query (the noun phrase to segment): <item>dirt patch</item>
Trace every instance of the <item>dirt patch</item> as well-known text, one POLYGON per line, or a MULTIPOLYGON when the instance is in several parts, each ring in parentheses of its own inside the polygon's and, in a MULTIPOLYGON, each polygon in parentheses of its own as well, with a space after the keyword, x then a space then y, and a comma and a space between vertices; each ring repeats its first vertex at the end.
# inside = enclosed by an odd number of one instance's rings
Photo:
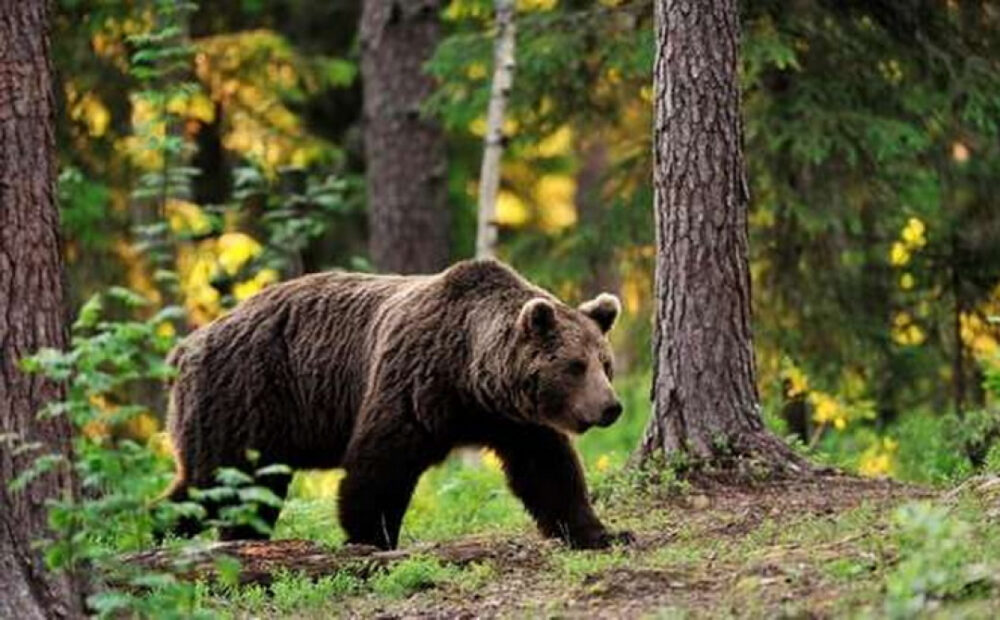
POLYGON ((635 523, 636 544, 618 551, 617 563, 575 576, 560 573, 554 546, 535 538, 493 544, 509 549, 490 559, 496 575, 472 593, 448 586, 415 595, 394 605, 355 600, 345 611, 348 615, 429 618, 548 616, 600 618, 631 618, 676 608, 694 617, 724 615, 746 616, 794 614, 824 617, 836 612, 835 607, 856 596, 856 583, 838 578, 830 566, 836 561, 859 566, 858 571, 888 561, 869 550, 873 540, 883 537, 888 514, 902 502, 935 495, 928 490, 885 480, 869 480, 831 474, 810 480, 776 482, 739 490, 718 485, 701 486, 683 497, 667 500, 639 501, 609 515, 611 521, 635 523), (838 519, 865 506, 864 524, 841 524, 838 519), (805 529, 800 539, 785 540, 792 528, 805 529))

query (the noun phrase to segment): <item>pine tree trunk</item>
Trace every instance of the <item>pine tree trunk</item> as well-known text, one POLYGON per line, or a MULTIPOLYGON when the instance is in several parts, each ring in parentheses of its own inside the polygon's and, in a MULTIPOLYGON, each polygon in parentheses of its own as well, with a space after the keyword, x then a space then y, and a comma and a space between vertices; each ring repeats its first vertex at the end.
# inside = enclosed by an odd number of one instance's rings
POLYGON ((424 71, 423 66, 433 53, 439 40, 441 0, 365 0, 361 22, 362 72, 364 87, 364 137, 366 154, 370 252, 375 267, 381 271, 401 273, 426 273, 441 270, 449 261, 449 238, 450 216, 446 202, 446 156, 444 134, 441 128, 422 114, 422 104, 433 89, 433 80, 424 71))
POLYGON ((654 414, 641 444, 640 459, 657 454, 672 457, 681 454, 695 462, 729 466, 748 462, 746 456, 777 471, 803 471, 806 465, 763 425, 757 391, 750 322, 750 280, 748 260, 748 196, 742 152, 738 66, 739 25, 736 0, 691 3, 674 0, 656 0, 654 171, 657 255, 656 266, 656 323, 654 337, 654 414))
MULTIPOLYGON (((20 441, 43 442, 47 449, 69 450, 70 429, 66 419, 36 420, 36 414, 45 403, 63 396, 62 385, 20 372, 17 361, 43 347, 65 347, 66 341, 58 213, 54 202, 55 186, 54 104, 48 42, 48 6, 45 0, 0 0, 0 436, 11 433, 20 441)), ((64 468, 41 478, 22 491, 14 492, 7 487, 12 479, 29 464, 36 453, 14 455, 10 443, 0 442, 0 618, 62 618, 83 616, 78 586, 69 576, 46 573, 41 554, 31 544, 46 534, 46 499, 73 491, 72 479, 64 468)))

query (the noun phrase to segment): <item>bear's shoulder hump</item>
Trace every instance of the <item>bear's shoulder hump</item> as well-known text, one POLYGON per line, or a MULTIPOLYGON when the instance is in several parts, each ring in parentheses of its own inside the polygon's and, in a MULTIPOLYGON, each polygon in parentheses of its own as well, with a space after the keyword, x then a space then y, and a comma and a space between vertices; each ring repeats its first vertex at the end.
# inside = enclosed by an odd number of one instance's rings
POLYGON ((501 262, 493 259, 477 259, 459 262, 442 273, 443 282, 450 296, 461 296, 471 293, 489 294, 498 290, 519 289, 529 288, 528 283, 514 270, 501 262))

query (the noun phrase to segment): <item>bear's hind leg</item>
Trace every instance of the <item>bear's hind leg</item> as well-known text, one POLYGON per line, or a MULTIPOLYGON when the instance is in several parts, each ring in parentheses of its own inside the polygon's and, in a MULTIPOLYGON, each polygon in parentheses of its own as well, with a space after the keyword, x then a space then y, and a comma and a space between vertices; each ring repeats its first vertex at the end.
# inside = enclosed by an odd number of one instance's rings
POLYGON ((340 521, 347 535, 349 543, 372 545, 384 549, 396 549, 402 520, 418 480, 425 469, 445 455, 432 450, 421 437, 425 434, 419 429, 391 422, 384 428, 373 428, 352 442, 342 464, 347 473, 340 485, 338 502, 340 521))
POLYGON ((419 475, 403 475, 399 472, 388 473, 387 468, 395 467, 393 463, 387 461, 382 468, 376 466, 363 471, 349 471, 341 483, 339 493, 339 516, 349 543, 371 545, 387 550, 396 548, 402 520, 417 482, 419 475))

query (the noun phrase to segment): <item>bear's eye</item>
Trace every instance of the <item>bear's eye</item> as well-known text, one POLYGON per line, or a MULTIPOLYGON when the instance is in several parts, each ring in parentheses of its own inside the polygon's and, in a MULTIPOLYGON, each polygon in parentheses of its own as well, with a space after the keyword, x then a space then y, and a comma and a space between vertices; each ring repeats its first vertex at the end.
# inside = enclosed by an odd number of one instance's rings
POLYGON ((603 363, 603 368, 605 373, 609 380, 613 380, 613 366, 609 360, 605 360, 603 363))
POLYGON ((586 361, 581 360, 571 360, 566 367, 566 373, 571 376, 579 377, 585 374, 587 367, 586 361))

